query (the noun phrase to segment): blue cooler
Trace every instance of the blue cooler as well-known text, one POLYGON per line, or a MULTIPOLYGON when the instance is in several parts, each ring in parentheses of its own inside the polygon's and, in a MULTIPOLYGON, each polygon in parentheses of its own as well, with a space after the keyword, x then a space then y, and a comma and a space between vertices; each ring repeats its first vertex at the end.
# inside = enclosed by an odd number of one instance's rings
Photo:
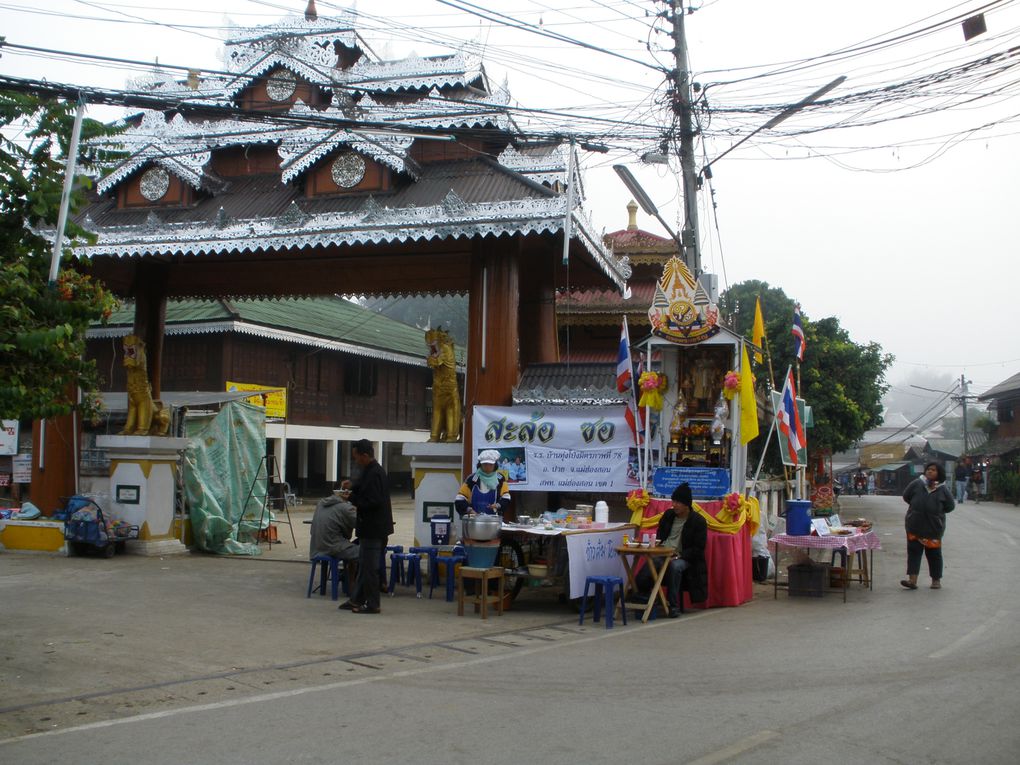
POLYGON ((786 533, 790 535, 801 536, 810 535, 811 531, 811 504, 810 500, 788 500, 786 503, 786 533))
POLYGON ((431 541, 432 545, 450 545, 451 517, 438 515, 430 517, 431 531, 431 541))

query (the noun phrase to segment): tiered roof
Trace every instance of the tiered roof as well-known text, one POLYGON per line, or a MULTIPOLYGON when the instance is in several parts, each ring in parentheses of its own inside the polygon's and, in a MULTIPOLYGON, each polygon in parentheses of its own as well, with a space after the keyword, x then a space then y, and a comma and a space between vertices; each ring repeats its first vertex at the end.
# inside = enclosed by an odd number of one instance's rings
MULTIPOLYGON (((165 111, 145 111, 130 120, 124 133, 107 140, 128 154, 95 185, 100 196, 78 220, 97 235, 95 243, 78 248, 79 255, 129 257, 170 253, 197 256, 278 251, 360 244, 389 244, 562 231, 566 215, 569 148, 565 143, 530 144, 510 117, 508 88, 491 89, 480 58, 464 51, 437 57, 414 56, 398 61, 378 61, 356 32, 353 12, 334 19, 290 17, 272 26, 236 29, 226 41, 225 74, 177 80, 156 72, 135 85, 173 100, 165 111), (305 195, 299 186, 305 175, 343 151, 351 151, 394 173, 393 187, 367 194, 305 195), (156 165, 196 191, 191 204, 125 207, 114 198, 119 186, 156 165), (319 103, 276 104, 261 115, 237 106, 245 91, 286 71, 319 94, 319 103), (217 151, 257 146, 274 146, 279 157, 279 174, 219 177, 213 168, 217 151), (418 161, 421 141, 456 140, 465 132, 500 151, 472 150, 443 162, 418 161)), ((626 260, 615 257, 584 212, 580 176, 574 175, 573 235, 611 283, 623 292, 630 269, 626 260)))

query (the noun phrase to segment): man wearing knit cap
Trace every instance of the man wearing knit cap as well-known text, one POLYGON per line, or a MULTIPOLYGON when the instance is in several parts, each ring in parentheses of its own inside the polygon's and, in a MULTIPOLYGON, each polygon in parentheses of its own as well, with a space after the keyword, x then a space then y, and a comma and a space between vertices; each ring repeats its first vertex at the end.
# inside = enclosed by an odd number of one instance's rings
POLYGON ((667 565, 667 570, 663 581, 668 590, 667 596, 670 606, 667 616, 675 619, 683 611, 683 592, 688 591, 693 604, 707 600, 708 579, 705 552, 707 541, 707 523, 700 514, 692 510, 692 494, 689 484, 683 483, 674 490, 672 497, 672 507, 664 512, 659 523, 656 536, 664 547, 672 548, 675 552, 667 565))

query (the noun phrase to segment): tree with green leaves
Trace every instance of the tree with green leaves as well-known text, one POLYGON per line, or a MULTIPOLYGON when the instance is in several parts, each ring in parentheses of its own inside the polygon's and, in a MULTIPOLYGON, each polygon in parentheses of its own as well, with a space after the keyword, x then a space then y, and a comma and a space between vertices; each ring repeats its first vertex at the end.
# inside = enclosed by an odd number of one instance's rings
MULTIPOLYGON (((88 238, 87 232, 69 222, 59 278, 55 284, 48 284, 52 245, 43 232, 55 230, 62 193, 66 157, 74 116, 74 104, 40 98, 30 94, 0 91, 0 416, 7 419, 38 419, 66 414, 76 407, 88 419, 97 413, 99 377, 93 361, 85 361, 85 333, 91 323, 107 319, 117 302, 101 284, 70 267, 74 241, 88 238)), ((82 129, 82 140, 111 131, 94 120, 85 120, 82 129)), ((88 182, 84 176, 76 179, 76 190, 72 195, 72 210, 83 200, 82 185, 88 182)), ((80 161, 84 167, 99 157, 86 148, 80 161)))
MULTIPOLYGON (((812 409, 814 426, 807 432, 809 456, 813 456, 826 452, 835 453, 848 449, 870 429, 880 424, 882 415, 882 397, 887 389, 885 375, 894 358, 875 343, 856 344, 834 316, 812 321, 801 313, 806 340, 806 355, 800 366, 801 383, 798 393, 812 409)), ((735 285, 726 291, 720 301, 736 331, 751 338, 756 298, 760 298, 766 336, 766 344, 772 360, 772 377, 766 363, 755 369, 759 388, 767 387, 770 378, 776 387, 782 388, 782 377, 795 360, 792 327, 795 303, 781 288, 771 287, 765 282, 751 280, 735 285)), ((779 451, 773 446, 766 456, 765 466, 771 472, 781 472, 779 451)), ((761 437, 749 445, 749 461, 757 461, 765 439, 761 437)))

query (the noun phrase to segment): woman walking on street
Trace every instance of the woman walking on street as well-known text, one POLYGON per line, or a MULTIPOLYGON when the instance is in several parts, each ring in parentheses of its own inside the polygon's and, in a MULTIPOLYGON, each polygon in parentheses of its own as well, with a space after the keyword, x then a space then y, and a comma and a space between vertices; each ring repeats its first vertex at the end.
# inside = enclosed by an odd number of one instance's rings
POLYGON ((945 485, 945 470, 939 463, 930 462, 925 467, 923 476, 916 479, 907 486, 902 497, 908 505, 905 521, 907 540, 907 579, 901 580, 901 586, 911 590, 917 589, 917 580, 920 569, 922 555, 927 559, 932 589, 940 589, 943 570, 941 542, 946 526, 946 514, 956 507, 951 493, 945 485))

